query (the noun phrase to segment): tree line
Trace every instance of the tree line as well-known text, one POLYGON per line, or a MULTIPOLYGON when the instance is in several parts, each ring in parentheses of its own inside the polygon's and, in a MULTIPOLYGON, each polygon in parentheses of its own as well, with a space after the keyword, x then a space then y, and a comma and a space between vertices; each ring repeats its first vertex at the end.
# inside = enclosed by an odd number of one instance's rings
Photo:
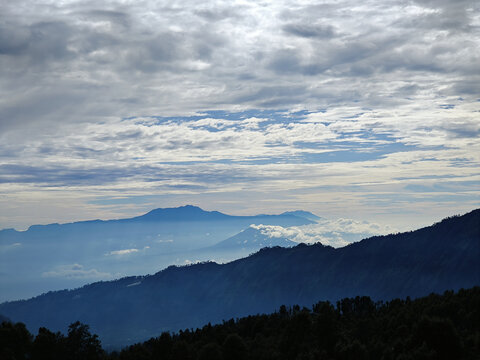
POLYGON ((181 330, 175 333, 165 332, 145 342, 131 345, 117 351, 103 351, 97 335, 91 334, 88 326, 79 322, 71 324, 66 335, 42 327, 34 337, 23 324, 4 321, 0 328, 0 358, 5 360, 16 359, 131 360, 175 360, 179 359, 186 360, 311 359, 367 360, 372 359, 395 360, 422 359, 480 359, 480 286, 465 290, 461 289, 457 292, 447 291, 441 295, 435 294, 413 300, 409 298, 392 300, 387 302, 374 302, 371 298, 363 296, 342 299, 334 304, 327 301, 318 302, 310 308, 295 306, 282 306, 275 313, 254 315, 238 319, 232 319, 216 325, 208 324, 202 328, 181 330))

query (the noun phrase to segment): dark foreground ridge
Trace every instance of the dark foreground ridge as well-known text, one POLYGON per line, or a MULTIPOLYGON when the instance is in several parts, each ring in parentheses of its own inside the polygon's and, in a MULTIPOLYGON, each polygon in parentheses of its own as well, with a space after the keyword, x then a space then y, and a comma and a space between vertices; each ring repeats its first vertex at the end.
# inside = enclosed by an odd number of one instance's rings
POLYGON ((312 359, 415 359, 450 360, 477 359, 480 352, 480 286, 468 290, 448 291, 441 295, 432 294, 426 297, 414 300, 407 298, 403 300, 397 299, 387 302, 375 302, 368 297, 344 298, 334 305, 329 302, 319 302, 308 308, 296 305, 291 307, 282 306, 273 314, 252 316, 226 321, 219 325, 207 325, 200 329, 188 329, 174 333, 166 332, 145 342, 132 345, 121 350, 108 353, 103 350, 97 336, 91 334, 88 326, 77 322, 70 325, 67 336, 42 328, 34 339, 23 324, 4 322, 0 327, 0 359, 38 359, 127 360, 178 360, 312 359))
POLYGON ((467 214, 446 219, 429 227, 406 233, 370 238, 337 250, 320 244, 310 246, 300 245, 293 248, 266 248, 249 257, 226 264, 205 263, 184 267, 170 267, 152 276, 124 278, 116 281, 94 283, 75 290, 53 292, 25 301, 18 301, 0 304, 0 313, 15 321, 23 321, 32 332, 43 326, 56 331, 65 331, 68 325, 78 320, 89 325, 107 347, 117 347, 142 341, 165 331, 176 331, 186 328, 195 328, 207 323, 219 323, 226 319, 273 312, 283 304, 309 306, 319 300, 328 300, 334 303, 341 298, 363 295, 371 297, 375 301, 409 297, 414 298, 451 289, 469 288, 480 285, 479 257, 480 253, 480 209, 467 214))

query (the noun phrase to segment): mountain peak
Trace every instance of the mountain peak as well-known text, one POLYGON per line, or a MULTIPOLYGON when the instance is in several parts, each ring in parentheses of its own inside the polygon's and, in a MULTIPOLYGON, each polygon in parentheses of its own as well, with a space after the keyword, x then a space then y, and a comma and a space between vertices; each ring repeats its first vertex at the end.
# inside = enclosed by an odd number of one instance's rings
POLYGON ((316 222, 322 218, 310 212, 302 210, 296 210, 294 211, 288 211, 281 214, 282 215, 290 215, 299 217, 316 222))
POLYGON ((207 220, 217 220, 229 217, 228 215, 215 211, 206 211, 197 206, 191 205, 185 205, 180 207, 170 208, 158 208, 151 211, 141 216, 132 219, 138 220, 159 221, 184 221, 207 220))
POLYGON ((298 244, 290 240, 283 236, 274 236, 263 228, 268 228, 262 225, 258 226, 251 225, 251 226, 245 229, 239 233, 213 246, 214 249, 225 249, 234 248, 255 249, 257 250, 266 247, 273 247, 277 246, 284 247, 290 247, 295 246, 298 244))

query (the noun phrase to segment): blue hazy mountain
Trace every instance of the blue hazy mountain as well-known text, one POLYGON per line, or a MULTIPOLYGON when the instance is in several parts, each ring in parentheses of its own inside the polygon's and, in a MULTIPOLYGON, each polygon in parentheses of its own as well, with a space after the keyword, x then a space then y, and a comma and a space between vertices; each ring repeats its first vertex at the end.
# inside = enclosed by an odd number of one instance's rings
POLYGON ((301 210, 297 210, 295 211, 288 211, 281 214, 284 215, 292 215, 298 217, 300 217, 316 222, 322 219, 322 218, 310 212, 305 211, 301 210))
POLYGON ((183 264, 193 261, 214 259, 220 261, 227 261, 249 254, 230 250, 213 254, 202 250, 236 234, 253 224, 262 224, 286 226, 296 226, 314 223, 306 217, 292 214, 245 216, 233 216, 214 211, 205 211, 198 207, 188 205, 175 208, 155 209, 143 215, 127 219, 82 221, 64 224, 33 225, 26 231, 19 231, 8 229, 0 231, 0 301, 29 297, 46 291, 77 287, 93 281, 112 279, 130 275, 153 273, 172 264, 183 264))
POLYGON ((299 244, 284 237, 275 237, 265 233, 260 227, 252 226, 225 240, 220 242, 209 248, 209 249, 222 250, 243 250, 247 251, 258 250, 265 247, 273 247, 277 246, 284 247, 291 247, 299 244))
POLYGON ((190 205, 174 208, 163 208, 155 209, 141 216, 122 220, 125 222, 142 222, 146 221, 165 222, 174 221, 172 222, 185 221, 221 221, 239 217, 227 215, 217 211, 206 211, 198 207, 190 205))
POLYGON ((365 294, 376 300, 387 300, 393 298, 417 297, 450 289, 469 288, 480 284, 480 209, 464 215, 448 218, 431 226, 410 232, 374 237, 337 249, 319 244, 309 246, 301 244, 292 248, 265 248, 248 257, 222 265, 211 262, 179 267, 172 266, 153 275, 138 277, 128 277, 114 281, 94 283, 75 290, 51 292, 28 300, 0 304, 0 313, 16 321, 24 321, 33 332, 43 325, 52 330, 65 331, 67 325, 77 320, 91 325, 92 331, 99 334, 105 346, 120 346, 157 335, 163 331, 190 328, 252 314, 272 312, 281 305, 298 304, 308 306, 320 300, 334 300, 365 294))

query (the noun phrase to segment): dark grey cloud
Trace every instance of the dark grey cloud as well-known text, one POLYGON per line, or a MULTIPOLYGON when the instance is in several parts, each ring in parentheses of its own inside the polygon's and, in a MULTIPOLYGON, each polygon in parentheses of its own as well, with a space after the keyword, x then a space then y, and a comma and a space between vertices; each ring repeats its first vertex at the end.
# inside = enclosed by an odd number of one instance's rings
MULTIPOLYGON (((31 87, 26 86, 22 86, 22 91, 0 108, 0 131, 13 130, 23 126, 28 127, 38 127, 38 131, 47 130, 51 127, 61 126, 63 122, 67 123, 69 118, 76 109, 89 100, 84 90, 73 87, 77 85, 73 82, 64 87, 50 82, 42 86, 31 84, 31 87)), ((29 133, 28 128, 23 130, 25 135, 29 133)))
POLYGON ((456 123, 450 124, 445 124, 441 129, 447 131, 449 135, 455 138, 465 138, 476 139, 480 138, 480 123, 472 121, 470 122, 466 122, 455 124, 456 123))
POLYGON ((278 74, 284 74, 297 73, 301 72, 302 65, 301 64, 301 60, 299 56, 298 52, 292 49, 279 50, 272 56, 272 60, 269 67, 278 74))
POLYGON ((0 25, 0 54, 5 56, 6 55, 14 56, 19 55, 27 51, 29 44, 29 37, 31 36, 30 32, 28 28, 14 28, 15 24, 4 23, 0 25))
POLYGON ((246 7, 242 6, 222 8, 221 9, 215 8, 208 8, 204 9, 194 10, 194 14, 198 15, 199 17, 203 18, 209 22, 209 23, 214 22, 230 19, 240 19, 242 16, 242 11, 246 7))
POLYGON ((307 96, 307 90, 304 86, 299 85, 295 86, 265 86, 258 89, 255 92, 240 96, 234 100, 240 103, 247 102, 251 102, 255 103, 256 107, 278 107, 282 104, 289 105, 302 101, 307 96))
POLYGON ((144 133, 140 130, 135 129, 137 130, 123 131, 114 134, 110 134, 98 136, 94 137, 93 140, 102 142, 105 141, 119 141, 130 140, 139 139, 144 136, 144 133))
POLYGON ((176 63, 180 58, 185 58, 186 54, 182 50, 183 37, 179 34, 167 33, 159 34, 143 43, 139 44, 131 50, 126 53, 126 69, 137 70, 146 73, 155 73, 165 71, 174 71, 177 67, 176 63))
MULTIPOLYGON (((114 10, 96 9, 92 9, 90 10, 79 11, 75 13, 77 14, 86 21, 108 21, 112 25, 117 26, 124 29, 130 29, 132 20, 129 14, 123 11, 114 10)), ((118 28, 114 30, 119 30, 118 28)))
POLYGON ((239 168, 235 169, 223 166, 214 169, 206 163, 197 162, 197 168, 201 167, 201 171, 192 172, 191 167, 195 166, 195 162, 183 165, 174 164, 142 165, 129 164, 127 167, 120 164, 113 166, 79 168, 57 165, 48 167, 42 166, 4 164, 0 165, 0 184, 30 184, 41 187, 95 186, 118 183, 134 179, 148 183, 158 183, 158 189, 164 188, 169 189, 206 189, 218 185, 228 183, 267 181, 274 178, 266 176, 255 176, 239 168), (183 184, 186 180, 189 184, 183 184))
POLYGON ((472 73, 468 79, 463 78, 457 81, 455 81, 452 87, 446 91, 451 95, 463 95, 478 96, 480 93, 480 77, 479 73, 472 73))
POLYGON ((23 57, 27 58, 27 65, 32 66, 40 64, 44 64, 49 61, 61 61, 70 58, 75 54, 68 47, 69 38, 72 36, 72 30, 64 21, 41 21, 28 26, 13 24, 4 25, 0 30, 0 54, 12 57, 23 57))
POLYGON ((291 23, 293 24, 287 24, 283 26, 283 31, 289 34, 301 37, 307 38, 311 38, 330 39, 332 38, 337 34, 333 26, 325 25, 315 25, 301 24, 297 24, 291 23))
MULTIPOLYGON (((58 166, 50 168, 36 166, 16 165, 0 165, 0 183, 24 183, 35 184, 41 186, 55 186, 100 185, 106 183, 113 183, 121 179, 132 177, 136 175, 135 169, 126 169, 122 168, 112 169, 107 167, 103 168, 76 169, 69 167, 64 167, 58 166)), ((160 180, 162 176, 158 176, 157 179, 160 180)))

